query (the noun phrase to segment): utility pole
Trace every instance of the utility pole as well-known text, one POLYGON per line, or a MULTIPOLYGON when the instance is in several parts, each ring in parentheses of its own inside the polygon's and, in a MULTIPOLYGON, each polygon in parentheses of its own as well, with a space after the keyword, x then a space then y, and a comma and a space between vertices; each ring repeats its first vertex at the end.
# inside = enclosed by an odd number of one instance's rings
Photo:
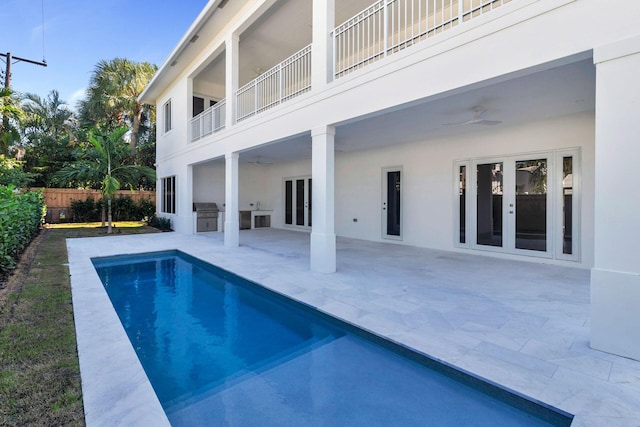
POLYGON ((46 67, 47 65, 46 61, 36 61, 15 56, 14 56, 9 52, 5 54, 0 53, 0 56, 6 57, 5 80, 5 88, 10 88, 11 80, 11 70, 12 60, 16 60, 16 62, 25 62, 37 65, 46 67))

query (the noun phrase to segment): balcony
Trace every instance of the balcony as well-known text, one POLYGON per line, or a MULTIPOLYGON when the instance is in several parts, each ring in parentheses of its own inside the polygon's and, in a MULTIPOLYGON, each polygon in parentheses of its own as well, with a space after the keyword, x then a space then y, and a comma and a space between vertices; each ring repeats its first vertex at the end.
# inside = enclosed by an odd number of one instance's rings
POLYGON ((196 116, 191 121, 191 142, 212 134, 224 129, 225 125, 226 111, 225 107, 227 102, 223 99, 196 116))
MULTIPOLYGON (((380 0, 361 10, 368 0, 353 0, 336 8, 335 21, 344 22, 332 31, 333 47, 333 79, 338 79, 397 52, 468 22, 512 1, 510 0, 380 0)), ((281 30, 293 18, 310 20, 310 3, 288 0, 277 3, 277 13, 273 12, 258 20, 243 33, 239 44, 240 65, 239 72, 240 82, 248 82, 236 90, 232 100, 234 104, 235 122, 240 122, 273 108, 311 90, 311 43, 298 51, 300 45, 311 40, 310 25, 302 25, 285 34, 281 30), (291 52, 296 53, 262 73, 263 65, 269 66, 291 52), (275 41, 266 35, 278 37, 275 41)), ((224 51, 220 50, 193 80, 194 90, 211 100, 219 99, 225 92, 225 60, 224 51)), ((223 100, 191 119, 191 142, 225 129, 225 101, 223 100)))
POLYGON ((238 122, 267 110, 311 90, 311 46, 310 44, 288 58, 240 88, 236 91, 237 111, 236 119, 238 122))
POLYGON ((380 59, 491 11, 512 0, 380 0, 344 22, 333 30, 334 54, 334 77, 339 78, 364 67, 380 59))

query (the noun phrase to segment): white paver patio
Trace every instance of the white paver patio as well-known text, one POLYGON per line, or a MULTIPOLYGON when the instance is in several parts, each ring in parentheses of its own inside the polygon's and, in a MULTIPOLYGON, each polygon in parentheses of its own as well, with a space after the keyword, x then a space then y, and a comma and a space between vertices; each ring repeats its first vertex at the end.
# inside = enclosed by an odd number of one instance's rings
POLYGON ((87 425, 169 425, 90 261, 91 257, 178 249, 313 306, 325 312, 401 343, 525 395, 575 415, 573 426, 640 426, 640 362, 593 350, 589 346, 589 270, 502 259, 472 254, 438 251, 384 243, 338 238, 337 273, 327 275, 311 272, 309 268, 309 234, 302 232, 268 229, 241 231, 239 248, 224 248, 222 233, 183 235, 172 233, 67 240, 87 425))

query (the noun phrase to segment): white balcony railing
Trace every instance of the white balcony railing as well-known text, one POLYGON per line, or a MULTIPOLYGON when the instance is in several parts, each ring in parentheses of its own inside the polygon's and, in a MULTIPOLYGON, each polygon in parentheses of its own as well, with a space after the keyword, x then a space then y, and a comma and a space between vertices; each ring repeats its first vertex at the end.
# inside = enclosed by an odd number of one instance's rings
POLYGON ((427 38, 431 37, 501 6, 512 0, 380 0, 339 26, 333 31, 334 53, 334 76, 338 78, 427 38))
POLYGON ((196 116, 191 121, 191 141, 195 141, 210 134, 217 132, 225 127, 226 113, 225 107, 226 103, 224 99, 223 99, 196 116))
POLYGON ((237 106, 237 122, 271 108, 310 90, 311 86, 311 44, 237 90, 236 94, 237 106))

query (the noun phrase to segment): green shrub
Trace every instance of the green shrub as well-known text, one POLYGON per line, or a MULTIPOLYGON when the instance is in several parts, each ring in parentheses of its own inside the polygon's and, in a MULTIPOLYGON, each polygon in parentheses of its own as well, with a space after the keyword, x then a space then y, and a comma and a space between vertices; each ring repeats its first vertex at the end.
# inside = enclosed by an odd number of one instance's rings
POLYGON ((0 230, 0 274, 4 274, 15 266, 15 262, 18 256, 32 239, 38 231, 46 212, 43 193, 33 191, 22 194, 15 192, 13 186, 8 187, 0 187, 0 230))
POLYGON ((112 217, 114 221, 140 220, 142 219, 139 213, 139 210, 136 204, 130 196, 126 195, 122 195, 112 199, 112 217))
POLYGON ((85 200, 71 200, 71 209, 72 213, 71 217, 73 222, 89 222, 100 221, 101 217, 101 201, 96 202, 91 196, 85 200))
MULTIPOLYGON (((150 199, 142 199, 136 203, 131 196, 126 195, 122 195, 112 199, 112 221, 139 221, 143 220, 148 222, 150 218, 155 215, 155 203, 150 199)), ((72 218, 72 222, 93 222, 101 220, 103 201, 102 199, 95 201, 91 197, 84 200, 73 200, 71 204, 72 218)))
POLYGON ((156 228, 162 231, 170 231, 172 230, 171 225, 171 220, 168 218, 158 217, 154 215, 147 222, 148 225, 152 227, 156 228))
POLYGON ((139 214, 141 215, 141 219, 147 222, 153 217, 155 216, 156 210, 155 202, 150 199, 141 199, 138 203, 139 210, 140 210, 139 214))

